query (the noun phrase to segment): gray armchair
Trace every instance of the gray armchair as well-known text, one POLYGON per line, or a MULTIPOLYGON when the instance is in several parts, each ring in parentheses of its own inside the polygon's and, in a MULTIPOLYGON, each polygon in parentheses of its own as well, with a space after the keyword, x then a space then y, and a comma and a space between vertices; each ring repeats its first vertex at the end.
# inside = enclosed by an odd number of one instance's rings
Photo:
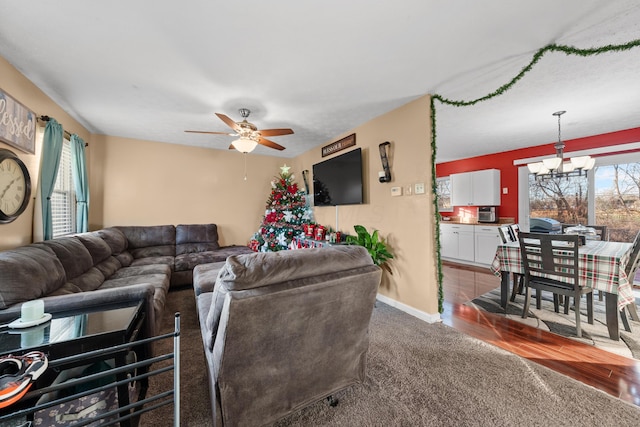
MULTIPOLYGON (((220 270, 219 264, 211 264, 211 268, 219 269, 213 292, 203 292, 196 296, 209 377, 213 416, 218 425, 237 425, 248 426, 268 424, 364 379, 366 358, 369 342, 368 329, 382 270, 373 264, 368 252, 360 246, 341 246, 326 248, 230 256, 220 270)), ((194 285, 202 289, 208 288, 201 278, 211 280, 212 274, 207 275, 207 266, 201 266, 194 273, 194 285)))

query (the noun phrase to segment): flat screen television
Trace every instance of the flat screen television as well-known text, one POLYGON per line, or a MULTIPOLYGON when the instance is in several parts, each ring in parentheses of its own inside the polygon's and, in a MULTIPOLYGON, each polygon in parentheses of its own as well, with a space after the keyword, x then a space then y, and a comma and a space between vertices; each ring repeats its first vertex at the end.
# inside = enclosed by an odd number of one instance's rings
POLYGON ((314 202, 314 206, 332 206, 356 204, 363 204, 362 156, 361 147, 346 153, 313 165, 313 180, 314 202))

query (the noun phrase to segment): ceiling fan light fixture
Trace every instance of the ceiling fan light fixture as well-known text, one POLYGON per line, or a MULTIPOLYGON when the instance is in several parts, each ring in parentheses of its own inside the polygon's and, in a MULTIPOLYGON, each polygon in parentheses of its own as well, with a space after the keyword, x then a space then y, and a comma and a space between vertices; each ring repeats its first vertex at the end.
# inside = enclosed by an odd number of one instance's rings
POLYGON ((236 140, 232 142, 232 144, 236 150, 242 153, 250 153, 255 149, 258 144, 255 140, 243 136, 236 140))

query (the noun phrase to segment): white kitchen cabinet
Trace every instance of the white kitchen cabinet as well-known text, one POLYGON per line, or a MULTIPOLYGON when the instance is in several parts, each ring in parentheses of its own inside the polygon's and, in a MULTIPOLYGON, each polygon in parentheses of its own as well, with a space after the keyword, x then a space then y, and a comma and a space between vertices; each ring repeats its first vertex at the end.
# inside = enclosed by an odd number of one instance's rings
POLYGON ((487 169, 450 175, 451 181, 451 200, 453 206, 500 206, 500 170, 496 169, 487 169))
POLYGON ((474 236, 475 240, 474 251, 474 263, 490 265, 495 257, 497 245, 502 243, 502 241, 499 234, 498 227, 494 226, 486 226, 476 225, 474 228, 474 236))
POLYGON ((474 262, 474 226, 461 224, 440 224, 441 233, 441 256, 447 258, 474 262))

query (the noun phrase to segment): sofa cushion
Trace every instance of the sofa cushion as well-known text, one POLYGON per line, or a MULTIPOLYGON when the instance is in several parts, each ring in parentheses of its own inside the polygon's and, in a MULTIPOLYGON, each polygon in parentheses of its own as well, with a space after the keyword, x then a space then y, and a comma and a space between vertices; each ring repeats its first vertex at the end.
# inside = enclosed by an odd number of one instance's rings
POLYGON ((95 233, 99 236, 110 246, 112 255, 116 256, 126 251, 128 245, 128 241, 126 237, 122 231, 114 227, 110 227, 105 229, 97 230, 95 233))
POLYGON ((245 253, 253 253, 250 248, 243 246, 228 246, 224 247, 220 247, 218 250, 193 253, 186 253, 175 256, 175 271, 193 270, 197 266, 202 264, 215 263, 225 261, 230 255, 239 255, 245 253))
POLYGON ((42 244, 51 248, 60 261, 65 271, 67 282, 75 278, 93 267, 93 260, 90 253, 77 237, 64 237, 42 242, 42 244))
POLYGON ((171 275, 170 267, 164 264, 149 264, 145 265, 124 267, 120 269, 107 279, 109 280, 118 279, 135 276, 147 275, 152 274, 163 274, 169 276, 171 275))
POLYGON ((134 259, 147 257, 168 256, 175 256, 175 227, 172 225, 163 225, 159 226, 118 226, 117 228, 123 232, 128 241, 128 249, 134 259))
POLYGON ((89 252, 91 256, 93 261, 93 265, 96 265, 112 256, 112 252, 111 248, 104 239, 102 239, 97 233, 91 232, 93 233, 85 233, 77 235, 76 236, 81 243, 86 247, 89 252))
POLYGON ((0 252, 0 309, 4 309, 12 305, 45 296, 59 288, 66 282, 65 271, 60 261, 52 250, 53 249, 38 243, 0 252))
POLYGON ((365 248, 360 246, 345 246, 310 249, 234 255, 229 257, 221 270, 217 280, 229 290, 237 290, 250 289, 287 281, 371 265, 373 261, 365 248))
POLYGON ((82 292, 97 290, 101 286, 105 279, 105 277, 100 270, 94 267, 90 267, 87 271, 72 279, 67 282, 74 285, 82 292))
POLYGON ((114 257, 118 260, 118 261, 123 267, 130 266, 133 261, 134 260, 132 255, 127 251, 121 253, 114 257))
POLYGON ((101 272, 105 279, 110 278, 115 272, 124 267, 116 257, 111 256, 94 266, 101 272))
POLYGON ((133 260, 130 265, 130 267, 161 264, 166 265, 172 270, 174 269, 174 256, 150 256, 148 257, 138 258, 133 260))
POLYGON ((193 224, 187 225, 181 224, 176 226, 176 255, 210 251, 214 251, 219 248, 217 226, 216 224, 193 224))

